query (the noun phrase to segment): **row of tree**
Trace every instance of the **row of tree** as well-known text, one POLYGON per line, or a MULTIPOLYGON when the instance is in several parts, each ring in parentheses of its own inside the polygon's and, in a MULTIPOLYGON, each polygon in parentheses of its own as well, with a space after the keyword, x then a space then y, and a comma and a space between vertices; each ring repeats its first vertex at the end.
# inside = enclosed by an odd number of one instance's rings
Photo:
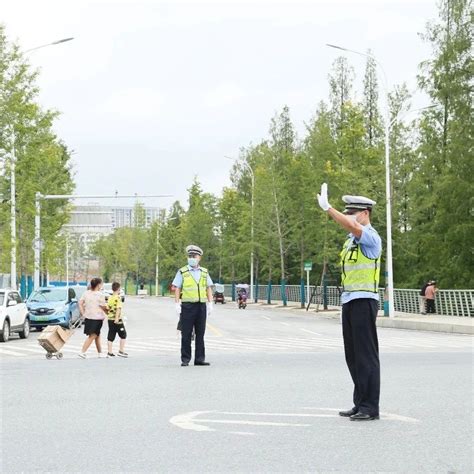
MULTIPOLYGON (((53 130, 53 122, 59 116, 56 111, 43 109, 39 103, 36 81, 38 73, 32 69, 17 45, 8 41, 4 25, 0 25, 0 232, 0 273, 10 273, 11 233, 10 221, 11 167, 15 163, 16 189, 16 239, 18 272, 24 276, 33 274, 33 255, 35 200, 36 191, 46 194, 70 194, 74 188, 74 183, 71 162, 71 154, 67 147, 56 135, 53 130)), ((44 243, 43 257, 44 265, 54 271, 61 264, 65 246, 59 244, 62 238, 60 233, 62 226, 69 221, 69 205, 67 201, 50 201, 43 204, 42 223, 42 236, 44 243)))
MULTIPOLYGON (((384 121, 379 109, 379 88, 376 62, 368 57, 361 100, 356 100, 353 89, 354 71, 344 56, 335 60, 329 76, 330 93, 328 101, 320 103, 302 138, 297 138, 287 106, 272 119, 268 138, 243 149, 232 171, 232 187, 224 189, 220 198, 203 191, 197 180, 191 185, 187 211, 177 202, 152 229, 121 230, 99 243, 96 250, 108 272, 140 273, 145 280, 154 278, 156 251, 161 253, 161 275, 169 279, 183 262, 183 248, 190 243, 196 243, 205 249, 205 263, 217 281, 249 281, 250 255, 254 251, 256 278, 260 283, 285 281, 296 285, 304 276, 304 261, 312 260, 320 270, 324 262, 337 269, 338 250, 344 237, 340 229, 316 206, 315 197, 322 182, 329 183, 330 202, 337 207, 343 207, 340 198, 343 194, 367 195, 377 201, 372 221, 385 243, 386 227, 384 121), (252 172, 254 206, 252 219, 252 172), (136 246, 139 234, 144 243, 136 246), (158 229, 160 233, 159 247, 156 238, 158 229), (252 240, 251 225, 253 221, 254 235, 252 240)), ((392 189, 394 277, 396 287, 416 287, 427 278, 436 278, 444 287, 461 288, 474 286, 473 253, 470 237, 474 234, 473 216, 472 117, 472 3, 467 0, 443 0, 440 4, 439 21, 428 24, 423 38, 432 45, 433 57, 421 63, 418 78, 420 88, 430 99, 432 106, 422 111, 416 119, 408 122, 402 118, 410 109, 410 94, 404 84, 388 93, 392 189)))
MULTIPOLYGON (((377 201, 372 222, 385 241, 386 229, 384 120, 379 108, 379 98, 386 93, 379 88, 376 62, 369 57, 359 101, 354 90, 354 71, 345 57, 338 57, 329 74, 330 93, 327 101, 319 104, 302 137, 297 137, 287 106, 272 119, 268 138, 243 148, 231 174, 232 185, 218 197, 204 191, 197 180, 191 185, 186 210, 178 201, 150 228, 145 227, 141 205, 137 204, 134 228, 121 229, 97 242, 89 251, 100 260, 102 271, 107 278, 129 276, 140 281, 154 280, 158 257, 161 278, 169 280, 183 263, 185 246, 191 242, 200 245, 205 251, 204 262, 216 281, 249 281, 250 257, 253 251, 256 277, 261 285, 269 281, 299 283, 304 273, 304 261, 311 260, 317 265, 314 280, 326 261, 336 274, 339 247, 343 238, 342 231, 316 206, 315 197, 322 182, 329 183, 330 202, 337 207, 343 207, 339 197, 345 194, 365 194, 377 201)), ((428 278, 436 278, 443 287, 472 287, 474 283, 473 253, 469 238, 473 233, 472 132, 472 0, 442 0, 440 4, 438 21, 428 24, 423 38, 432 45, 432 57, 419 65, 419 88, 428 96, 433 107, 422 111, 414 121, 403 119, 410 107, 410 94, 405 85, 396 86, 388 95, 390 134, 394 276, 396 287, 415 287, 428 278)), ((4 29, 0 27, 0 147, 4 172, 0 174, 0 194, 4 197, 0 209, 0 272, 9 268, 9 217, 10 167, 13 145, 16 151, 18 259, 21 273, 32 273, 34 192, 68 194, 74 188, 68 148, 52 133, 52 123, 57 113, 41 109, 37 101, 36 74, 32 72, 16 46, 6 40, 4 29)), ((43 268, 55 273, 60 266, 64 248, 59 231, 68 218, 67 202, 45 202, 42 223, 44 241, 43 268)), ((73 252, 75 260, 81 261, 80 252, 73 252)))

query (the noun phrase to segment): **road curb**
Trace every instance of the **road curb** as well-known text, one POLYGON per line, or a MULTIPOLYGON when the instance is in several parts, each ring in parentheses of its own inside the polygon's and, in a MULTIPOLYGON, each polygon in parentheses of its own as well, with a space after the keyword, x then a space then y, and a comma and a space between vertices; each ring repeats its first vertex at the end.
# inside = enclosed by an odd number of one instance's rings
POLYGON ((377 327, 391 328, 417 330, 448 333, 469 334, 474 334, 474 326, 463 324, 455 324, 448 322, 441 322, 419 321, 415 320, 380 317, 377 320, 377 327))
MULTIPOLYGON (((382 311, 377 318, 377 327, 400 329, 425 331, 472 335, 474 334, 474 324, 467 324, 463 321, 459 321, 458 317, 453 316, 445 317, 449 319, 454 318, 456 321, 445 320, 447 321, 438 321, 421 320, 410 317, 397 316, 393 318, 384 317, 382 311)), ((307 314, 308 316, 321 317, 328 319, 340 320, 340 308, 329 311, 323 311, 315 312, 312 308, 306 313, 305 309, 298 306, 271 305, 259 303, 251 305, 255 308, 259 307, 269 309, 275 309, 279 311, 289 311, 293 313, 307 314)))

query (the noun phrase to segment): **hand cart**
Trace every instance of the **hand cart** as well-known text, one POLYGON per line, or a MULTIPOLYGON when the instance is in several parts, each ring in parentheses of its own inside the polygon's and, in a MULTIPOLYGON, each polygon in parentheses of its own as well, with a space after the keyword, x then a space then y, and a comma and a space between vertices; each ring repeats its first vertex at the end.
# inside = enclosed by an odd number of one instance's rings
POLYGON ((63 354, 61 350, 66 343, 74 333, 76 328, 80 326, 82 322, 81 317, 68 329, 64 328, 58 325, 47 326, 38 337, 38 342, 46 351, 45 357, 49 360, 55 357, 59 360, 63 358, 63 354))

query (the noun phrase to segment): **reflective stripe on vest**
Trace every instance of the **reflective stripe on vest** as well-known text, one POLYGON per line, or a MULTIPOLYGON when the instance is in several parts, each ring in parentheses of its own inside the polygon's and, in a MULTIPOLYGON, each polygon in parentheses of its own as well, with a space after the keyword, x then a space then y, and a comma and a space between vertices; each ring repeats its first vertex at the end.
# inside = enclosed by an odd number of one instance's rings
POLYGON ((380 256, 376 259, 371 259, 365 256, 361 250, 359 245, 353 238, 349 238, 345 243, 342 251, 340 254, 341 259, 342 283, 343 291, 348 292, 363 291, 377 293, 378 289, 380 274, 380 256))
POLYGON ((181 274, 183 278, 182 291, 181 301, 195 303, 199 302, 203 303, 207 301, 207 277, 208 273, 207 269, 200 267, 201 273, 200 279, 198 284, 187 266, 180 268, 181 274))

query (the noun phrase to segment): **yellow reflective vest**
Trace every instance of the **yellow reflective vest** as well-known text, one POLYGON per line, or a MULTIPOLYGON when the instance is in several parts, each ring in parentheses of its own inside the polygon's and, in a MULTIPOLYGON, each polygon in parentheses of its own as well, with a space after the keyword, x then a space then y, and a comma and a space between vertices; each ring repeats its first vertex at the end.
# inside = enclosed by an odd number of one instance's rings
POLYGON ((207 301, 207 282, 208 270, 202 267, 200 268, 201 274, 199 282, 196 282, 190 271, 188 266, 183 266, 180 270, 183 280, 181 296, 181 301, 184 302, 196 303, 198 302, 203 303, 207 301))
POLYGON ((365 256, 362 251, 359 244, 352 238, 348 238, 345 243, 342 251, 340 254, 341 260, 340 260, 342 276, 341 276, 343 291, 348 292, 364 291, 367 292, 377 293, 379 284, 380 274, 380 256, 375 259, 371 259, 365 256))

